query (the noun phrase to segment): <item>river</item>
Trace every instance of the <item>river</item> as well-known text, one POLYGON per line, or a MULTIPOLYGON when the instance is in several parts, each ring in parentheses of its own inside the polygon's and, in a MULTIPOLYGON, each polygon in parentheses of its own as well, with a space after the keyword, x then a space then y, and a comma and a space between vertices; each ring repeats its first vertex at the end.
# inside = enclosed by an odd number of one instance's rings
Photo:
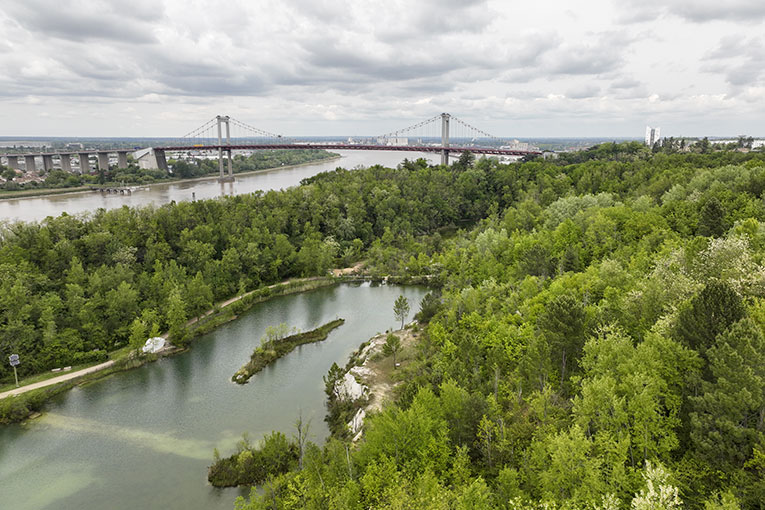
POLYGON ((176 201, 213 198, 225 195, 245 194, 260 190, 276 190, 298 185, 302 179, 340 167, 351 169, 379 164, 388 167, 396 167, 404 158, 415 159, 422 157, 434 164, 440 156, 432 154, 407 152, 361 151, 337 151, 342 158, 329 161, 289 168, 280 168, 244 175, 236 175, 236 181, 231 183, 219 183, 214 179, 199 180, 183 182, 154 184, 131 195, 107 194, 90 191, 25 198, 0 200, 0 220, 19 221, 38 221, 50 216, 57 216, 64 212, 73 215, 96 210, 100 208, 113 209, 125 205, 133 207, 152 204, 157 206, 176 201))
POLYGON ((291 437, 298 414, 310 420, 310 439, 321 445, 327 434, 322 377, 334 361, 343 366, 348 356, 361 342, 396 325, 392 310, 395 299, 401 294, 407 297, 414 312, 426 290, 420 287, 376 286, 367 284, 345 284, 289 296, 278 297, 258 305, 238 319, 196 340, 190 351, 65 392, 49 403, 42 417, 20 425, 0 427, 0 508, 18 510, 89 509, 132 510, 141 509, 232 510, 234 498, 249 491, 237 489, 214 489, 206 483, 206 468, 211 462, 214 447, 223 455, 229 455, 245 430, 253 440, 272 430, 279 430, 291 437), (303 345, 253 377, 247 385, 239 386, 229 381, 232 374, 247 360, 268 326, 284 322, 306 331, 338 317, 346 318, 346 324, 333 331, 325 342, 303 345))

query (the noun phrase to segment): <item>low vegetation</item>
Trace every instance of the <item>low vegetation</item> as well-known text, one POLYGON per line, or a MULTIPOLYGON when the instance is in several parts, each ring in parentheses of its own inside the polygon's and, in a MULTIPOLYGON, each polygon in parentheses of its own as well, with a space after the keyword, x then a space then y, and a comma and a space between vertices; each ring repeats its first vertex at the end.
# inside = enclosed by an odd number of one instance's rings
POLYGON ((232 381, 241 384, 245 384, 254 375, 273 362, 289 353, 300 345, 324 341, 332 330, 344 324, 345 319, 336 319, 313 330, 300 333, 296 333, 286 336, 289 331, 289 327, 283 323, 278 326, 267 328, 266 334, 261 341, 261 345, 255 349, 249 362, 239 369, 232 377, 232 381))
POLYGON ((221 458, 216 450, 214 454, 214 462, 208 469, 208 480, 214 487, 232 487, 242 485, 255 485, 263 483, 267 478, 285 473, 297 466, 299 458, 299 449, 296 443, 287 439, 280 431, 265 436, 259 446, 253 446, 246 435, 239 443, 237 452, 229 457, 221 458))

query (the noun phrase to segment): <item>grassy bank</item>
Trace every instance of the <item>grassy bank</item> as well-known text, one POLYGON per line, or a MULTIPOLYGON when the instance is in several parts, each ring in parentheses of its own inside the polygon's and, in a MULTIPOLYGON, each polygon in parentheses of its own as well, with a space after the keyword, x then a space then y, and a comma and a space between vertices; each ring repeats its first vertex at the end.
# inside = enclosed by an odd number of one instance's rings
POLYGON ((301 345, 325 340, 330 332, 344 323, 345 319, 336 319, 313 330, 292 335, 282 339, 267 340, 262 346, 255 349, 251 357, 250 361, 237 371, 232 377, 232 381, 240 384, 244 384, 255 374, 271 363, 295 349, 297 346, 301 345))
POLYGON ((0 191, 0 200, 26 198, 41 196, 81 192, 90 190, 90 185, 84 185, 80 186, 63 188, 50 188, 32 189, 13 191, 8 191, 6 190, 0 191))
POLYGON ((42 411, 44 404, 51 398, 75 386, 80 385, 100 379, 115 373, 136 368, 146 363, 157 359, 157 355, 149 355, 141 357, 125 357, 115 360, 115 364, 105 369, 97 372, 93 372, 67 381, 14 396, 0 399, 0 424, 19 423, 42 411))
POLYGON ((257 304, 275 297, 299 293, 334 285, 338 283, 331 277, 316 277, 285 282, 261 288, 247 293, 233 300, 228 301, 223 305, 219 305, 189 326, 188 333, 192 338, 206 334, 221 325, 235 319, 242 313, 248 310, 257 304))

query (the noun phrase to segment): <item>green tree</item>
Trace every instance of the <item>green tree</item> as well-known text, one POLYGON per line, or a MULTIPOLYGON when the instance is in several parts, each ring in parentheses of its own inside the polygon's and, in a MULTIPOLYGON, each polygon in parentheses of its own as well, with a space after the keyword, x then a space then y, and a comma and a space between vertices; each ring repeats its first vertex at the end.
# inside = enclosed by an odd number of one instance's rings
POLYGON ((759 326, 752 319, 743 319, 717 337, 714 346, 707 351, 712 379, 703 383, 703 395, 690 398, 695 411, 691 414, 691 438, 698 451, 715 466, 722 469, 739 468, 752 456, 753 449, 765 428, 763 421, 765 414, 765 340, 759 326))
POLYGON ((475 155, 469 151, 463 151, 457 161, 452 164, 452 168, 457 171, 465 171, 470 168, 472 168, 475 162, 475 155))
POLYGON ((585 437, 584 432, 575 424, 569 431, 563 431, 546 437, 537 446, 536 458, 533 463, 533 469, 537 469, 543 493, 549 498, 562 503, 567 501, 574 507, 583 506, 603 492, 603 481, 601 475, 601 466, 602 460, 592 455, 593 443, 585 437))
POLYGON ((130 329, 129 345, 134 349, 139 350, 143 347, 147 339, 146 332, 146 324, 139 318, 135 318, 131 324, 130 329))
POLYGON ((554 297, 546 306, 536 322, 538 326, 549 343, 552 356, 560 368, 560 383, 562 387, 566 379, 567 369, 575 367, 580 356, 585 339, 586 316, 584 307, 580 300, 569 294, 554 297))
POLYGON ((188 332, 186 326, 187 318, 186 305, 181 295, 180 290, 176 287, 171 293, 168 299, 167 306, 167 321, 169 328, 169 333, 171 341, 177 345, 184 346, 188 339, 188 332))
POLYGON ((402 349, 401 341, 399 337, 393 333, 389 333, 386 338, 386 341, 383 345, 382 353, 387 356, 392 356, 393 360, 393 364, 394 370, 396 367, 396 356, 402 349))
POLYGON ((726 230, 724 223, 725 212, 720 202, 716 197, 712 197, 704 203, 701 209, 699 217, 698 230, 699 235, 705 236, 718 237, 722 235, 726 230))
POLYGON ((16 173, 14 169, 10 168, 11 167, 0 166, 0 175, 5 179, 8 181, 12 181, 16 176, 16 173))
POLYGON ((669 510, 682 509, 682 502, 679 496, 679 489, 671 483, 671 475, 662 465, 646 462, 645 471, 643 475, 645 486, 632 500, 631 505, 632 510, 669 510))
POLYGON ((704 355, 709 347, 713 345, 715 338, 733 324, 744 317, 746 311, 741 298, 730 285, 724 282, 714 280, 709 283, 681 309, 678 315, 674 329, 674 337, 704 355))
POLYGON ((195 276, 188 283, 186 289, 188 308, 192 316, 198 316, 210 308, 212 304, 212 300, 213 296, 212 291, 205 281, 201 272, 197 272, 195 276))
POLYGON ((402 295, 400 295, 396 300, 393 307, 394 315, 396 319, 401 321, 401 329, 403 329, 405 321, 407 318, 410 311, 410 306, 407 298, 402 295))

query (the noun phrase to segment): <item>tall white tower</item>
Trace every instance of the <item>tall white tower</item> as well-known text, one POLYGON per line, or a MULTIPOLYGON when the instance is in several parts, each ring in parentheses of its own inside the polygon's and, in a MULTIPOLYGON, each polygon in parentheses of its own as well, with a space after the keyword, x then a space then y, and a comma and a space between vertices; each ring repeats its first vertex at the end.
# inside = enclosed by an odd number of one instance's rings
POLYGON ((654 127, 646 126, 645 139, 645 144, 651 148, 656 142, 660 140, 660 127, 654 127))

